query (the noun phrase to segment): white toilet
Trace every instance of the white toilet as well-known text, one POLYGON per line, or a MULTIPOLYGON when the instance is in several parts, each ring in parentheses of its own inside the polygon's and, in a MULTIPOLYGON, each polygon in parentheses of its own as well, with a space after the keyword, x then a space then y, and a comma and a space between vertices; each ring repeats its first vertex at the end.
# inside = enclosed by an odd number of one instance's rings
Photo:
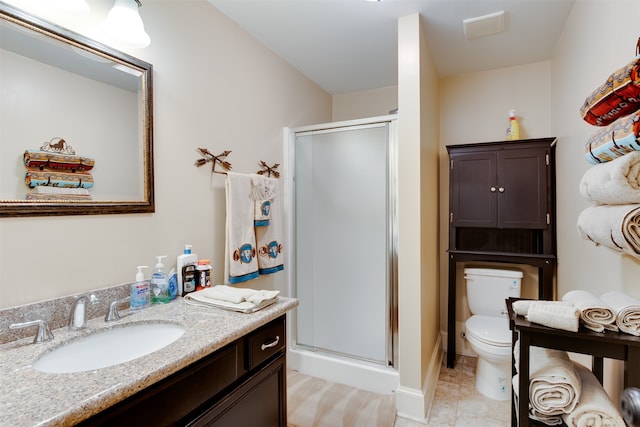
POLYGON ((512 353, 511 348, 511 332, 508 325, 505 300, 509 297, 520 297, 522 271, 512 270, 481 268, 464 268, 468 305, 472 315, 465 323, 465 337, 478 356, 476 370, 476 389, 489 398, 496 400, 509 400, 511 396, 511 379, 512 375, 511 362, 512 353))

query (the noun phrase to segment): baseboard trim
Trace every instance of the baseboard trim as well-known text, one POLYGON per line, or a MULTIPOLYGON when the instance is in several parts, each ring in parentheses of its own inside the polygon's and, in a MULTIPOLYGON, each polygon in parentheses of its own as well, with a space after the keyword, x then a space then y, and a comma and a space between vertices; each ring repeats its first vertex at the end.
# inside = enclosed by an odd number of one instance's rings
POLYGON ((415 389, 399 385, 396 391, 396 411, 398 416, 424 423, 428 418, 434 397, 438 378, 444 354, 442 347, 442 341, 440 336, 438 336, 423 383, 424 385, 422 390, 415 389))

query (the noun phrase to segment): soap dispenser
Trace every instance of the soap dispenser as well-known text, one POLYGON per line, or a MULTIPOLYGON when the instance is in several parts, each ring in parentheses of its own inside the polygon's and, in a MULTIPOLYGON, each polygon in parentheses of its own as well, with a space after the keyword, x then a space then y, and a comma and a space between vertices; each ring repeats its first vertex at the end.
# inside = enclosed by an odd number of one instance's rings
POLYGON ((151 304, 165 304, 170 302, 170 298, 168 290, 168 283, 166 275, 164 271, 164 265, 162 261, 167 256, 157 256, 157 263, 155 266, 155 270, 152 275, 151 280, 151 304))
POLYGON ((131 310, 139 310, 149 306, 150 304, 150 286, 149 282, 145 280, 143 271, 141 270, 148 267, 148 266, 137 266, 138 271, 135 278, 135 282, 131 284, 130 293, 130 306, 131 310))

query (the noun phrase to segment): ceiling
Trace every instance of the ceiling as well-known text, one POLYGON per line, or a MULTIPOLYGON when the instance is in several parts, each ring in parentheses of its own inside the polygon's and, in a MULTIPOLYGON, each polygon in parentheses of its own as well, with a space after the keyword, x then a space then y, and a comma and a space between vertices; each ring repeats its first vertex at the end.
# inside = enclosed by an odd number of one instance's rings
POLYGON ((441 77, 529 63, 550 59, 576 0, 386 0, 378 1, 356 0, 208 0, 218 9, 329 93, 336 94, 397 85, 397 19, 417 12, 421 15, 428 44, 438 72, 441 77), (505 31, 499 34, 466 40, 463 31, 463 20, 493 13, 505 10, 505 31))

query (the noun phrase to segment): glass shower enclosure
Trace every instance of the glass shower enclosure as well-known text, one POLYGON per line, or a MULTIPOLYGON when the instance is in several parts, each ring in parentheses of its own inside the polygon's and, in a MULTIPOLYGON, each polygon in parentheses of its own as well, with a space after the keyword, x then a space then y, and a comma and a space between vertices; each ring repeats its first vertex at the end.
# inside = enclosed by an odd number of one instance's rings
POLYGON ((288 153, 294 168, 290 175, 292 219, 292 293, 301 302, 294 315, 293 335, 296 347, 394 367, 397 330, 396 271, 396 231, 395 151, 396 115, 314 126, 291 130, 290 137, 293 153, 288 153))

